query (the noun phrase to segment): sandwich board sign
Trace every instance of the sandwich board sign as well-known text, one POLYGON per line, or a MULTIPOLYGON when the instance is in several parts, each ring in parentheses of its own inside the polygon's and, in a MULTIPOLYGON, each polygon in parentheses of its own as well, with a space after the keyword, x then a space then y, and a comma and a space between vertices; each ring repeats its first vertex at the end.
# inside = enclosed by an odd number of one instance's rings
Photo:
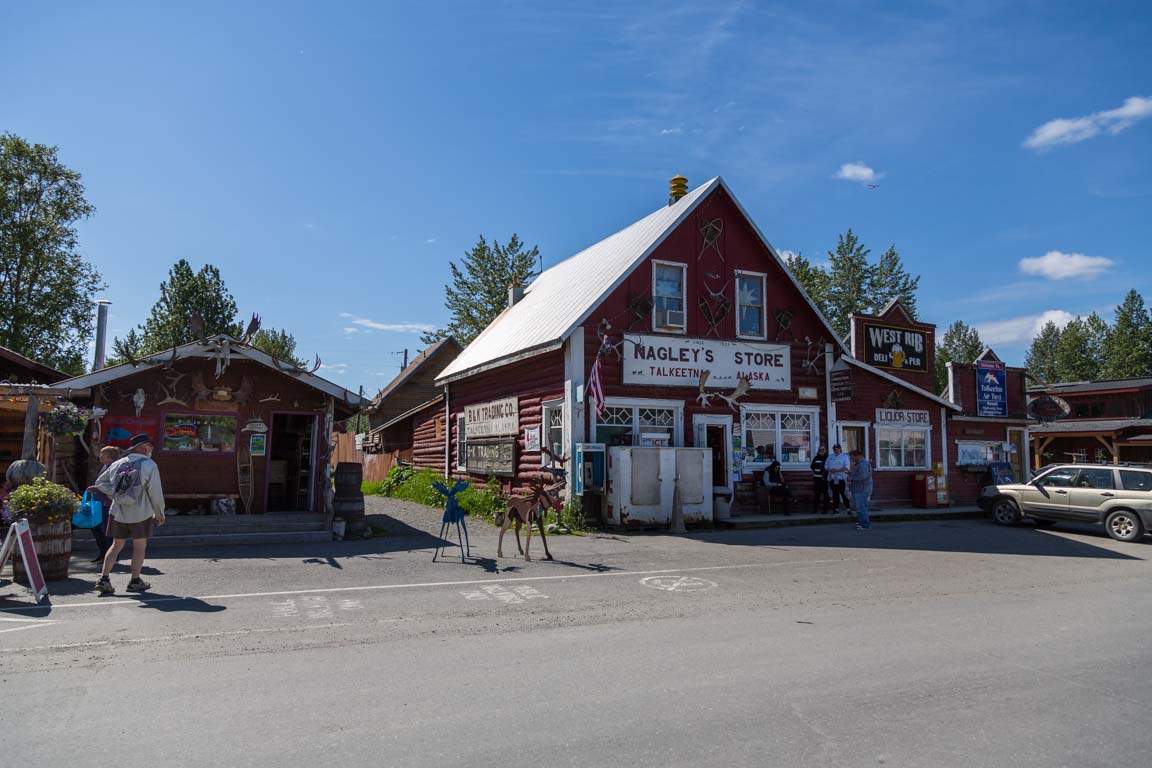
POLYGON ((11 524, 0 551, 0 569, 2 569, 9 556, 20 556, 29 579, 29 585, 33 589, 37 604, 41 602, 48 594, 46 583, 41 570, 35 550, 31 532, 27 520, 22 519, 11 524))

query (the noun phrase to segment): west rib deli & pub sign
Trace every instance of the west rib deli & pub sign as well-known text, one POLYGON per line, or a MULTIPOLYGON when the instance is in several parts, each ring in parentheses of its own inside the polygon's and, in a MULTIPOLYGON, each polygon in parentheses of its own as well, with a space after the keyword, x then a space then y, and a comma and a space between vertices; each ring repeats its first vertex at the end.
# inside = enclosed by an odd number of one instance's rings
POLYGON ((926 333, 905 328, 898 328, 865 322, 864 327, 864 362, 872 366, 889 369, 927 372, 926 333))
POLYGON ((786 391, 791 389, 790 348, 786 345, 744 341, 734 341, 624 334, 623 383, 631 384, 683 387, 698 387, 703 372, 708 372, 707 387, 736 387, 739 378, 747 379, 752 389, 786 391))

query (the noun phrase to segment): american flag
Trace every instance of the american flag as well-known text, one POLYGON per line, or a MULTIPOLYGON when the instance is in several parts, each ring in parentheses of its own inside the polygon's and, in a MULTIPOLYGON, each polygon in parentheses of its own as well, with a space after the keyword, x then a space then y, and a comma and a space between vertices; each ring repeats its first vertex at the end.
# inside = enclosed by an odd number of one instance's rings
POLYGON ((591 371, 587 386, 588 392, 588 400, 595 416, 598 418, 605 409, 605 399, 603 390, 601 376, 600 357, 598 354, 591 369, 591 371))

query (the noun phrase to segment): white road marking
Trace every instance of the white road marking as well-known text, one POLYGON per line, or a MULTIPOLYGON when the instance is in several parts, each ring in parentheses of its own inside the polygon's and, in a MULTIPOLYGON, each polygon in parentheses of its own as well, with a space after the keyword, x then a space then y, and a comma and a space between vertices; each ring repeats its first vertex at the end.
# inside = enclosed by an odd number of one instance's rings
MULTIPOLYGON (((829 558, 771 563, 760 563, 637 571, 621 571, 543 576, 515 577, 499 579, 481 579, 403 584, 389 584, 291 590, 268 592, 224 594, 216 595, 168 597, 151 599, 107 599, 85 603, 66 603, 52 606, 53 610, 77 608, 134 605, 180 601, 193 599, 200 601, 287 596, 292 595, 322 594, 441 587, 480 585, 486 584, 588 579, 601 578, 718 571, 852 562, 853 558, 829 558)), ((32 610, 42 610, 44 606, 27 606, 0 609, 4 613, 32 610)))
POLYGON ((640 580, 640 583, 646 586, 666 591, 691 592, 705 591, 718 586, 716 582, 697 577, 681 576, 651 576, 640 580))
POLYGON ((27 624, 5 629, 0 629, 0 633, 6 633, 49 626, 56 622, 39 622, 41 623, 27 624))

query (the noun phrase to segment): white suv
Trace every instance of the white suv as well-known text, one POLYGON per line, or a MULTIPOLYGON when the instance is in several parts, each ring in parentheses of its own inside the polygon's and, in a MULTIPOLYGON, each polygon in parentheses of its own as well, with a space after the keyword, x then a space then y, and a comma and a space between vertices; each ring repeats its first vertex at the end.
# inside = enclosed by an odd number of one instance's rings
POLYGON ((1026 515, 1040 525, 1051 525, 1062 521, 1101 523, 1112 538, 1127 542, 1140 540, 1152 527, 1152 470, 1146 465, 1112 464, 1058 464, 1044 468, 1030 483, 994 485, 982 489, 979 504, 983 510, 991 513, 994 521, 1002 525, 1017 525, 1026 515))

